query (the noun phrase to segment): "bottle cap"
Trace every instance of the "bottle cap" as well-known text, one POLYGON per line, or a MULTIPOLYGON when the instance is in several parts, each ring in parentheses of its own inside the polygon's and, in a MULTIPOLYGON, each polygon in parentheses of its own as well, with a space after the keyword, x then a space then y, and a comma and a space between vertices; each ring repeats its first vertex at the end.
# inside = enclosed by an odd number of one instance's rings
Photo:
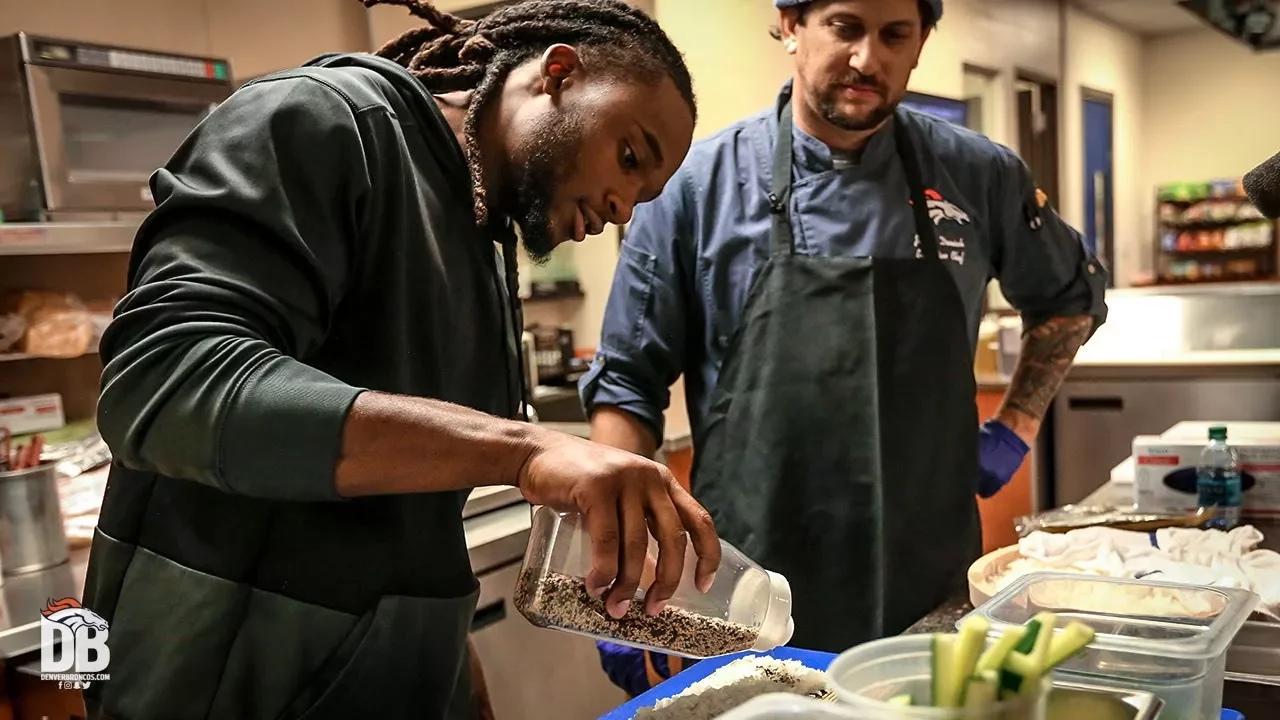
POLYGON ((1214 425, 1209 428, 1209 438, 1212 440, 1225 440, 1227 437, 1227 429, 1225 425, 1214 425))
POLYGON ((783 645, 790 641, 794 631, 794 625, 791 615, 791 592, 789 583, 785 577, 772 571, 766 571, 769 582, 769 602, 762 621, 758 638, 752 649, 757 652, 764 652, 783 645))

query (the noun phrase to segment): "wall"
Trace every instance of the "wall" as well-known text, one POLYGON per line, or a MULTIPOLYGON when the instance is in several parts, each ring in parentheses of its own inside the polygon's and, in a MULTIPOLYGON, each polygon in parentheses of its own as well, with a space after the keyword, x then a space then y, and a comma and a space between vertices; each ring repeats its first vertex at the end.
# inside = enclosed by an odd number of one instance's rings
MULTIPOLYGON (((1154 188, 1167 182, 1238 178, 1280 150, 1280 133, 1276 130, 1280 111, 1280 52, 1257 53, 1209 29, 1149 41, 1146 46, 1143 96, 1145 124, 1137 136, 1142 152, 1142 190, 1148 200, 1144 205, 1144 228, 1154 227, 1154 188)), ((1148 254, 1154 241, 1149 231, 1146 244, 1148 254)))
POLYGON ((1142 38, 1072 7, 1068 11, 1064 34, 1066 49, 1062 103, 1062 187, 1059 210, 1065 219, 1077 228, 1083 228, 1085 220, 1084 153, 1082 88, 1110 93, 1113 97, 1113 169, 1115 266, 1112 270, 1118 286, 1125 286, 1134 274, 1150 269, 1150 212, 1151 197, 1142 180, 1142 144, 1138 139, 1151 129, 1143 123, 1144 67, 1146 63, 1142 38))
POLYGON ((244 79, 304 62, 319 53, 331 51, 359 51, 369 49, 364 7, 354 0, 115 0, 88 3, 82 0, 43 0, 39 2, 0 0, 0 35, 21 31, 100 43, 230 58, 236 79, 244 79))

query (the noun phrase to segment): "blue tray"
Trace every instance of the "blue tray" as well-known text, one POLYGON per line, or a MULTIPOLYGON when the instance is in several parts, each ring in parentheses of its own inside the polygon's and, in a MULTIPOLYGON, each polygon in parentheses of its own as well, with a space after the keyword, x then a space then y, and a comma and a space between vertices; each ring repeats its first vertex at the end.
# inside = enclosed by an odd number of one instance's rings
MULTIPOLYGON (((676 695, 731 662, 747 655, 762 655, 777 659, 798 661, 812 669, 825 671, 835 658, 837 654, 781 647, 765 653, 745 652, 701 661, 689 668, 600 718, 600 720, 631 720, 639 709, 651 706, 663 699, 676 695)), ((1221 720, 1245 720, 1245 716, 1234 710, 1222 709, 1221 720)))

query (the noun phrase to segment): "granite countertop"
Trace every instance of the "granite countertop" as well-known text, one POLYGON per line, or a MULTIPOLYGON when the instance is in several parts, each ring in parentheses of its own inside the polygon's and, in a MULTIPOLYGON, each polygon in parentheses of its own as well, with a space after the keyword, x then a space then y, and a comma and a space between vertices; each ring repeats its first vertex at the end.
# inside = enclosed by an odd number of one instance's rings
POLYGON ((932 612, 921 619, 901 634, 907 635, 935 633, 956 633, 956 625, 958 621, 974 609, 966 593, 958 595, 948 600, 932 612))

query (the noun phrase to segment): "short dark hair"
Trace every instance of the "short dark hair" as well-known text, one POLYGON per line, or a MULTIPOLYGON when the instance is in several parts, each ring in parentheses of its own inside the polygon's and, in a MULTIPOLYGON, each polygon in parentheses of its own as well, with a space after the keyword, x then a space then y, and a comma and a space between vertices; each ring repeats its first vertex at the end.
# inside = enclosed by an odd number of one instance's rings
MULTIPOLYGON (((919 11, 922 19, 922 29, 926 31, 936 27, 938 20, 937 15, 932 4, 926 0, 918 0, 919 11)), ((799 15, 798 21, 803 24, 809 5, 801 5, 796 8, 799 15)), ((781 40, 781 29, 777 26, 770 27, 770 35, 776 40, 781 40)))
POLYGON ((402 6, 427 23, 387 43, 376 54, 404 66, 433 93, 473 90, 474 95, 466 114, 464 132, 478 224, 488 224, 489 209, 482 177, 477 133, 481 112, 501 88, 510 71, 557 43, 572 45, 598 65, 626 77, 654 83, 670 77, 696 120, 697 108, 691 77, 681 53, 655 20, 622 0, 528 0, 501 7, 479 20, 467 20, 438 10, 429 0, 361 0, 367 8, 381 4, 402 6))

